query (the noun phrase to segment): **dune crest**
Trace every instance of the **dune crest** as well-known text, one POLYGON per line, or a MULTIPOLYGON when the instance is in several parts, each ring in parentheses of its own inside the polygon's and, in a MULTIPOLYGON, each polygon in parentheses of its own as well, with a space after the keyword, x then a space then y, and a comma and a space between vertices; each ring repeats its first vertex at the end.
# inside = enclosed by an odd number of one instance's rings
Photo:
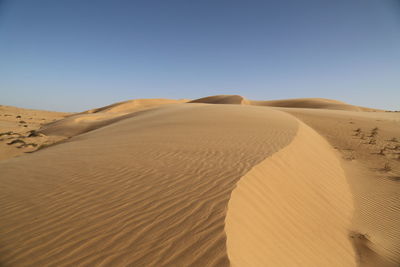
POLYGON ((228 253, 232 266, 356 266, 356 260, 355 253, 349 238, 350 224, 353 208, 352 198, 346 178, 335 153, 325 140, 305 124, 301 123, 297 135, 289 145, 258 164, 238 182, 229 202, 226 220, 227 244, 228 253))
POLYGON ((217 95, 215 96, 211 96, 198 99, 190 101, 189 103, 197 103, 216 104, 247 104, 248 100, 243 97, 239 95, 217 95))
POLYGON ((40 129, 40 133, 53 136, 61 136, 67 138, 91 131, 114 123, 129 117, 129 114, 165 105, 178 104, 188 102, 184 99, 180 100, 166 99, 135 99, 127 101, 112 104, 104 107, 93 109, 87 111, 72 115, 62 120, 45 125, 40 129))
POLYGON ((106 106, 99 108, 92 109, 81 113, 84 114, 89 114, 102 112, 103 113, 128 113, 147 108, 164 105, 169 104, 174 104, 187 102, 188 100, 184 99, 180 100, 168 99, 164 99, 135 99, 116 103, 106 106))

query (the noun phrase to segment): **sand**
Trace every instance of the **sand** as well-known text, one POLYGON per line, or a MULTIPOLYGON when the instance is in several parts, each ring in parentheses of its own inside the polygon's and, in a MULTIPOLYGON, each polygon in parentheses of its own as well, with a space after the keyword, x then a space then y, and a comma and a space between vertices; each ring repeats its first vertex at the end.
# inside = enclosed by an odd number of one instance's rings
POLYGON ((364 107, 352 105, 348 104, 344 102, 335 100, 320 98, 302 98, 298 99, 287 99, 283 100, 261 101, 248 101, 248 103, 252 105, 269 106, 276 107, 299 108, 325 109, 336 110, 360 111, 368 111, 377 112, 382 110, 364 107))
POLYGON ((352 196, 342 168, 333 150, 325 140, 306 125, 300 123, 298 133, 292 142, 287 146, 258 164, 237 183, 237 188, 233 191, 229 205, 226 219, 227 247, 232 266, 356 266, 355 254, 348 236, 353 208, 352 196))
POLYGON ((309 109, 285 109, 285 111, 296 116, 315 129, 331 143, 333 147, 341 153, 342 165, 346 172, 347 179, 354 197, 355 212, 353 216, 352 237, 362 266, 398 266, 400 262, 400 229, 399 225, 400 215, 400 114, 389 112, 358 112, 323 110, 319 111, 309 109))
MULTIPOLYGON (((0 150, 0 264, 7 266, 190 266, 397 266, 400 262, 399 204, 400 160, 400 114, 350 105, 340 101, 321 99, 293 99, 277 101, 252 101, 240 96, 222 95, 193 100, 144 99, 127 101, 74 114, 35 111, 32 124, 27 127, 19 126, 14 114, 0 125, 2 131, 21 129, 19 135, 11 138, 43 144, 33 148, 13 147, 19 144, 0 144, 13 150, 0 150), (42 117, 46 117, 45 125, 38 124, 42 117), (36 136, 27 137, 33 130, 36 136)), ((33 114, 30 110, 2 106, 2 114, 11 110, 33 114)))
POLYGON ((224 221, 230 194, 238 180, 254 165, 290 142, 297 130, 296 120, 282 112, 256 107, 229 106, 188 104, 171 106, 145 111, 110 125, 73 138, 63 143, 26 156, 3 161, 0 165, 2 184, 1 230, 2 240, 1 252, 3 263, 7 265, 46 265, 69 266, 79 264, 97 264, 146 266, 228 265, 225 243, 224 221))
POLYGON ((184 99, 180 100, 162 99, 134 99, 99 108, 89 110, 79 113, 66 113, 27 109, 8 106, 0 106, 0 160, 10 158, 39 150, 45 147, 58 143, 77 135, 103 127, 123 119, 128 115, 134 112, 143 111, 150 108, 169 104, 184 103, 188 101, 184 99))
POLYGON ((220 104, 228 104, 251 105, 261 106, 278 107, 294 108, 321 109, 340 110, 359 111, 365 111, 380 112, 384 110, 382 110, 358 106, 352 105, 341 101, 329 99, 319 98, 299 98, 295 99, 273 100, 266 101, 252 100, 247 99, 239 95, 219 95, 215 96, 211 96, 193 100, 190 101, 190 103, 197 103, 220 104))
POLYGON ((64 118, 72 114, 69 113, 53 112, 49 111, 26 109, 9 106, 4 106, 0 105, 0 160, 10 158, 37 150, 41 146, 47 144, 51 144, 59 141, 59 138, 36 134, 32 134, 32 131, 37 130, 44 125, 64 118))

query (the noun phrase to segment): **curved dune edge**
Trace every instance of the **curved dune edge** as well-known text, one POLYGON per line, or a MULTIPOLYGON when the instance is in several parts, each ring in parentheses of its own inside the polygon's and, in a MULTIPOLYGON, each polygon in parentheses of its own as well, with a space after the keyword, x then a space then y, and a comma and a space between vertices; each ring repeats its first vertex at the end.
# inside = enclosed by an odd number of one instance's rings
POLYGON ((343 170, 337 157, 325 139, 300 121, 298 132, 292 143, 255 166, 237 183, 237 187, 233 191, 228 206, 225 229, 227 236, 227 252, 232 266, 356 266, 356 255, 348 236, 353 209, 352 197, 343 170))
POLYGON ((394 150, 387 150, 384 155, 377 154, 377 148, 387 146, 393 147, 393 142, 388 141, 394 136, 400 136, 399 115, 394 113, 365 113, 306 110, 294 110, 284 109, 284 111, 296 117, 312 128, 327 140, 343 160, 341 162, 351 189, 354 200, 354 212, 352 222, 352 230, 355 232, 351 235, 361 266, 377 266, 381 267, 388 266, 400 266, 400 230, 399 226, 400 216, 400 184, 398 180, 393 179, 400 170, 400 161, 395 157, 400 155, 394 150), (379 134, 376 139, 376 144, 368 144, 362 140, 363 136, 357 137, 353 131, 359 128, 366 132, 375 127, 379 128, 379 134), (381 169, 385 162, 392 166, 394 171, 384 172, 381 169))
POLYGON ((252 167, 289 144, 296 135, 299 123, 292 115, 268 108, 232 105, 207 105, 187 104, 166 106, 130 115, 130 117, 107 126, 75 137, 66 142, 24 157, 14 158, 0 163, 0 263, 9 266, 229 266, 224 226, 228 203, 236 184, 252 167))

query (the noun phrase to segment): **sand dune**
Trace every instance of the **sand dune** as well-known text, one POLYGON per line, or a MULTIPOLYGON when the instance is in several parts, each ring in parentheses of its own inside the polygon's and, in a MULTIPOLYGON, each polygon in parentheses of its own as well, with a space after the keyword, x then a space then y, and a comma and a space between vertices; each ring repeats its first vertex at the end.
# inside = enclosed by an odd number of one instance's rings
POLYGON ((355 111, 381 111, 381 110, 363 107, 348 104, 340 101, 328 99, 320 98, 301 98, 299 99, 273 100, 271 101, 251 101, 252 106, 253 105, 267 106, 276 107, 299 108, 320 109, 344 110, 355 111))
POLYGON ((7 106, 0 106, 0 160, 14 157, 46 147, 65 140, 71 137, 103 127, 123 119, 131 113, 141 111, 159 106, 186 102, 189 100, 155 99, 136 99, 113 104, 105 107, 90 110, 79 113, 67 113, 33 110, 7 106))
MULTIPOLYGON (((20 135, 5 134, 3 138, 43 144, 46 148, 27 154, 37 149, 23 147, 21 142, 6 146, 14 149, 0 152, 0 178, 0 264, 7 266, 73 266, 77 265, 152 266, 398 266, 400 259, 399 201, 400 197, 400 113, 362 112, 375 110, 349 105, 339 101, 322 99, 297 99, 277 101, 252 101, 236 95, 220 95, 194 100, 142 99, 122 102, 75 114, 36 112, 29 127, 19 126, 21 118, 6 116, 0 123, 3 133, 16 126, 20 135), (42 123, 39 116, 48 116, 42 123)), ((30 115, 33 111, 1 106, 0 115, 16 110, 30 115)))
POLYGON ((153 107, 158 106, 169 104, 184 103, 189 101, 186 99, 179 100, 167 99, 135 99, 133 100, 125 101, 112 104, 104 107, 93 109, 83 112, 83 114, 92 113, 100 113, 98 112, 107 113, 128 113, 153 107))
POLYGON ((217 95, 215 96, 211 96, 198 99, 190 101, 190 103, 198 103, 217 104, 244 104, 247 100, 243 97, 239 95, 217 95))
POLYGON ((355 111, 381 111, 381 110, 357 106, 348 104, 340 101, 328 99, 320 98, 307 98, 289 99, 281 100, 261 101, 249 100, 241 96, 237 95, 218 95, 216 96, 211 96, 198 99, 190 101, 193 103, 197 103, 220 104, 239 104, 248 105, 265 106, 276 107, 299 108, 322 109, 344 110, 355 111))
POLYGON ((136 99, 128 101, 121 102, 100 108, 90 110, 70 116, 63 120, 48 124, 41 128, 39 132, 46 135, 55 136, 70 137, 97 129, 129 117, 131 113, 140 111, 164 105, 182 103, 187 102, 187 100, 157 99, 136 99))
POLYGON ((250 107, 188 104, 163 107, 146 111, 94 131, 73 138, 69 141, 29 155, 0 162, 1 182, 1 217, 0 221, 2 262, 7 265, 46 265, 69 266, 79 264, 96 264, 145 266, 189 266, 219 266, 228 265, 225 243, 224 222, 228 201, 235 184, 251 167, 289 143, 296 133, 298 125, 295 119, 284 113, 260 107, 250 107))

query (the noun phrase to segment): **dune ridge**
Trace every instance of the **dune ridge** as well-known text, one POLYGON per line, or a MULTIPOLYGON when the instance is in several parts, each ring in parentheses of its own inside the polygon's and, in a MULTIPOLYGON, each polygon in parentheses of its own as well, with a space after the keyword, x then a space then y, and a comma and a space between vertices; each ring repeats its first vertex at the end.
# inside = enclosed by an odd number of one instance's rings
POLYGON ((344 102, 336 100, 320 98, 299 98, 295 99, 274 100, 266 101, 249 101, 252 105, 267 106, 276 107, 297 108, 320 109, 340 110, 359 111, 382 111, 382 110, 364 107, 348 104, 344 102))
POLYGON ((382 111, 382 110, 358 106, 348 104, 341 101, 329 99, 321 98, 298 98, 294 99, 272 100, 267 101, 249 100, 239 95, 216 95, 202 98, 190 101, 190 103, 196 103, 219 104, 232 104, 251 105, 262 106, 275 107, 298 108, 323 109, 341 110, 362 111, 382 111))
POLYGON ((214 96, 210 96, 193 100, 189 101, 189 103, 197 103, 216 104, 245 104, 247 103, 247 99, 239 95, 216 95, 214 96))
POLYGON ((158 106, 170 104, 184 103, 188 101, 187 99, 176 100, 172 99, 154 98, 149 99, 136 99, 120 102, 115 103, 110 105, 85 111, 80 114, 90 114, 102 112, 103 113, 129 113, 135 111, 153 107, 158 106))
POLYGON ((39 132, 46 135, 57 136, 61 136, 67 138, 91 131, 111 124, 129 117, 133 113, 134 113, 165 105, 184 103, 188 101, 184 99, 180 100, 166 99, 136 99, 115 103, 104 107, 93 109, 76 114, 73 114, 65 119, 48 124, 42 127, 39 132))
POLYGON ((313 130, 304 124, 299 122, 299 129, 296 136, 290 144, 252 168, 245 176, 240 179, 232 193, 228 206, 226 221, 227 245, 228 254, 232 266, 356 266, 356 257, 349 237, 353 207, 352 196, 342 168, 336 154, 327 142, 313 130))
POLYGON ((0 192, 0 237, 0 261, 6 265, 54 265, 58 266, 87 265, 176 266, 229 266, 229 260, 226 253, 225 216, 230 195, 237 181, 256 164, 288 144, 297 132, 298 122, 292 116, 269 108, 229 105, 184 104, 161 107, 133 114, 129 117, 104 127, 74 137, 63 143, 29 155, 0 162, 1 183, 0 192))

